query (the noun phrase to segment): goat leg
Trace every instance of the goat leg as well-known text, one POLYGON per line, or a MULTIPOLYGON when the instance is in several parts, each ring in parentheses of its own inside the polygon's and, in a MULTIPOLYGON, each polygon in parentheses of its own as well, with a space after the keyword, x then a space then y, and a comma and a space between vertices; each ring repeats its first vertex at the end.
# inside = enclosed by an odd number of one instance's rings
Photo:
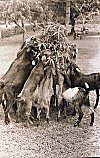
POLYGON ((40 122, 40 118, 41 108, 37 108, 37 128, 39 126, 40 122))
POLYGON ((5 117, 5 123, 7 126, 10 122, 9 116, 9 112, 11 108, 12 104, 10 104, 12 103, 8 104, 8 101, 6 101, 6 109, 4 109, 5 117))
POLYGON ((7 126, 10 122, 10 120, 8 116, 8 113, 5 112, 5 123, 7 126))
MULTIPOLYGON (((66 111, 67 109, 66 105, 64 105, 64 119, 66 119, 67 113, 66 111)), ((67 102, 67 104, 68 104, 68 103, 67 102)))
POLYGON ((96 95, 97 99, 96 97, 96 103, 94 107, 94 109, 96 109, 98 105, 99 99, 99 89, 96 89, 96 95))
POLYGON ((61 113, 62 101, 60 101, 57 108, 57 121, 59 122, 61 115, 61 113))
POLYGON ((80 123, 83 117, 83 113, 81 107, 79 105, 78 111, 79 115, 78 119, 74 125, 74 127, 79 126, 80 123))
POLYGON ((46 118, 48 125, 49 123, 49 106, 47 104, 46 111, 46 118))
POLYGON ((61 113, 62 101, 62 96, 59 95, 58 97, 58 101, 57 114, 57 120, 59 123, 60 116, 61 118, 61 113))
POLYGON ((59 123, 60 115, 60 107, 58 107, 57 110, 57 120, 59 123))
POLYGON ((19 119, 21 116, 22 111, 21 107, 21 103, 20 102, 17 104, 16 117, 16 123, 19 123, 19 119))
POLYGON ((75 116, 76 114, 76 112, 75 105, 72 113, 72 116, 75 116))
POLYGON ((94 111, 91 115, 91 119, 90 126, 93 126, 94 120, 94 111))
POLYGON ((31 114, 32 102, 29 100, 25 101, 23 103, 22 113, 24 117, 24 122, 23 122, 25 127, 30 127, 31 123, 32 125, 33 123, 30 119, 31 114))
POLYGON ((90 115, 91 115, 91 119, 90 126, 93 126, 94 120, 94 109, 91 107, 89 107, 90 115))

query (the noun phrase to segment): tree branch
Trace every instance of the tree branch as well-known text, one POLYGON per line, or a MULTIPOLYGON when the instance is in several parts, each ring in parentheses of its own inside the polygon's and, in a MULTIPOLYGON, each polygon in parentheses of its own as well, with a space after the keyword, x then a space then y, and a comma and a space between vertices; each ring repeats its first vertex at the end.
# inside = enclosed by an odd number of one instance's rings
POLYGON ((16 20, 14 19, 13 21, 16 25, 22 29, 24 33, 26 32, 24 28, 20 26, 16 20))

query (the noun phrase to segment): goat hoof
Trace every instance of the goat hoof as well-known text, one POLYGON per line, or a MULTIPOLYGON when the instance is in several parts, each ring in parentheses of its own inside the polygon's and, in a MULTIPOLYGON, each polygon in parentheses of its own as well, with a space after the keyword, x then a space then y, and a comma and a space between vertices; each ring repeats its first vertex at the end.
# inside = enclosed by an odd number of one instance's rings
POLYGON ((10 120, 8 119, 7 120, 6 118, 5 123, 7 126, 10 122, 10 120))
POLYGON ((76 112, 74 112, 73 111, 72 116, 76 116, 76 112))
POLYGON ((76 123, 75 122, 74 127, 80 126, 76 123))
POLYGON ((28 121, 25 121, 24 120, 23 125, 25 128, 29 128, 30 126, 28 121))
POLYGON ((97 106, 94 106, 94 108, 95 110, 97 106))
POLYGON ((47 122, 49 125, 49 118, 47 118, 47 122))
POLYGON ((90 123, 90 126, 93 126, 93 123, 90 123))
POLYGON ((40 123, 40 119, 38 117, 37 120, 36 126, 38 127, 40 123))
POLYGON ((25 124, 23 125, 25 128, 29 128, 29 124, 25 124))
POLYGON ((16 123, 17 123, 21 122, 18 120, 20 120, 18 116, 16 116, 16 123))
POLYGON ((57 121, 58 123, 60 119, 57 117, 57 121))
POLYGON ((33 125, 33 123, 30 119, 29 121, 29 125, 33 125))
POLYGON ((7 125, 11 122, 5 122, 6 126, 7 125))
POLYGON ((39 126, 39 122, 35 125, 38 127, 39 126))
POLYGON ((66 119, 66 116, 64 116, 64 119, 66 119))
POLYGON ((16 123, 19 123, 19 120, 16 120, 16 123))

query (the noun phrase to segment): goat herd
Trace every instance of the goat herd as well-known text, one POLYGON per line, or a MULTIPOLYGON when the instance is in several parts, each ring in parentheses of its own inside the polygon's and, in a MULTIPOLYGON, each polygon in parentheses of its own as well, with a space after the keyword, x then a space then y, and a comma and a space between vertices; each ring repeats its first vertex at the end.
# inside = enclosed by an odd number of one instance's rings
POLYGON ((35 118, 36 113, 36 117, 37 125, 39 125, 40 118, 41 114, 41 110, 44 108, 45 109, 46 119, 49 124, 49 119, 50 105, 52 101, 52 96, 54 97, 54 101, 57 112, 57 121, 60 117, 62 99, 66 100, 66 104, 63 104, 66 116, 66 109, 68 104, 73 104, 74 108, 74 112, 78 111, 79 116, 77 120, 73 126, 78 126, 81 121, 83 116, 82 105, 84 105, 89 108, 90 112, 91 118, 90 126, 92 126, 94 122, 94 110, 97 106, 99 101, 100 75, 100 73, 94 73, 87 75, 83 74, 80 70, 76 64, 77 50, 76 45, 66 43, 66 41, 61 41, 60 38, 57 33, 53 34, 53 35, 57 35, 55 39, 52 35, 52 40, 50 41, 51 36, 49 36, 48 41, 46 38, 42 39, 37 37, 31 37, 26 40, 21 47, 19 51, 15 60, 13 61, 8 70, 0 80, 0 102, 3 106, 5 118, 5 122, 7 125, 10 121, 9 116, 10 111, 12 107, 16 115, 16 122, 22 121, 27 127, 35 118), (89 96, 89 91, 96 90, 97 96, 96 101, 94 108, 90 105, 89 96), (32 106, 36 111, 32 116, 32 106))

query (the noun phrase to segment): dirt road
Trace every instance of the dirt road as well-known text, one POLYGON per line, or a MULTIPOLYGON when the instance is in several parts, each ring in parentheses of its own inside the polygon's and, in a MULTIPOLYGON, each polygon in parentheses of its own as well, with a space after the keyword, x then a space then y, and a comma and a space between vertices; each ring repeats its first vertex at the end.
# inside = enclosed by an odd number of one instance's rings
MULTIPOLYGON (((90 117, 88 116, 89 117, 84 116, 82 123, 79 127, 73 127, 73 124, 75 119, 76 118, 68 116, 66 120, 62 120, 58 123, 55 119, 51 119, 49 126, 44 120, 38 128, 35 126, 28 128, 23 127, 21 124, 16 124, 13 119, 12 121, 11 119, 11 124, 7 126, 4 123, 4 117, 2 108, 0 106, 0 158, 69 158, 92 157, 96 157, 94 156, 100 157, 100 103, 99 105, 96 112, 95 113, 95 122, 93 127, 89 126, 90 117)), ((87 73, 96 72, 100 72, 100 47, 99 45, 100 37, 85 37, 85 38, 80 41, 81 40, 73 41, 76 43, 79 48, 79 52, 77 62, 82 72, 87 73)), ((21 39, 20 41, 19 39, 17 43, 14 36, 10 40, 8 39, 4 39, 4 41, 0 41, 0 75, 4 74, 8 68, 11 62, 15 59, 17 51, 18 51, 21 43, 21 39)), ((95 98, 95 93, 91 91, 90 97, 92 106, 93 104, 94 106, 95 98)))

